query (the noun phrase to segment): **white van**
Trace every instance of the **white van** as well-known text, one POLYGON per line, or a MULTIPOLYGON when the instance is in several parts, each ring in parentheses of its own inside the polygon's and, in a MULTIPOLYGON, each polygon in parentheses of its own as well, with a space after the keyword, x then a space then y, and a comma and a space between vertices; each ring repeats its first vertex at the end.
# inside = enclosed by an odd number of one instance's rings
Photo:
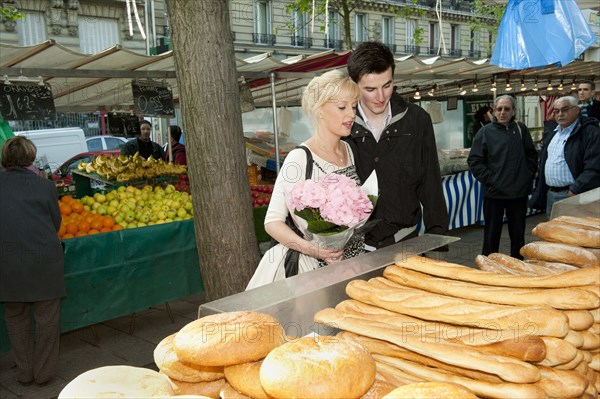
POLYGON ((25 136, 33 142, 37 149, 36 166, 44 171, 48 169, 52 172, 74 155, 88 151, 83 130, 79 128, 56 128, 54 129, 49 129, 13 132, 17 135, 25 136))

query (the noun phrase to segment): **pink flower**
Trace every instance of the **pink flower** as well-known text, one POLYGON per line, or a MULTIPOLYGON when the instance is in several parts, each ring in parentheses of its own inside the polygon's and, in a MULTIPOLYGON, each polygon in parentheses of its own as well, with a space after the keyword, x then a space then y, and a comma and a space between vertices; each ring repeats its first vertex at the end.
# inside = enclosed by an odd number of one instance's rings
POLYGON ((373 208, 373 204, 365 192, 350 178, 342 175, 328 174, 318 182, 307 180, 295 185, 289 196, 289 204, 296 214, 309 222, 309 231, 311 222, 325 221, 334 224, 336 229, 352 228, 368 217, 373 208), (299 212, 307 208, 317 211, 315 212, 299 212))

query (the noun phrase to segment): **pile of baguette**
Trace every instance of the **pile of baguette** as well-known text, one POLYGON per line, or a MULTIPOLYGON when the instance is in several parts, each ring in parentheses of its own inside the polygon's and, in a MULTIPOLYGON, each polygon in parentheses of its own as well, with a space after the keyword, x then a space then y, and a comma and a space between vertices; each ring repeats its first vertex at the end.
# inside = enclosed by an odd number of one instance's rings
POLYGON ((537 225, 533 232, 541 241, 524 246, 520 253, 529 259, 522 261, 500 254, 477 257, 476 262, 480 270, 456 264, 415 256, 386 268, 382 276, 367 281, 353 280, 346 288, 349 299, 332 308, 322 310, 315 315, 314 321, 341 329, 340 337, 356 341, 368 349, 376 361, 377 378, 398 385, 426 381, 439 381, 463 385, 480 397, 487 398, 597 398, 600 387, 600 238, 600 219, 568 217, 537 225))

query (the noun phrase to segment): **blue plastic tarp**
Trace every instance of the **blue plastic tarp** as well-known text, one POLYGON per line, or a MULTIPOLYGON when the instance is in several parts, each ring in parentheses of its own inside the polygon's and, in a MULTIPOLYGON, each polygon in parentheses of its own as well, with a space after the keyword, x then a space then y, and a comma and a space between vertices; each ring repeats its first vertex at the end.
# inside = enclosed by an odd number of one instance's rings
POLYGON ((510 69, 523 69, 546 66, 555 64, 566 65, 575 59, 594 43, 596 39, 591 29, 574 0, 509 0, 500 24, 497 38, 490 62, 491 64, 510 69))

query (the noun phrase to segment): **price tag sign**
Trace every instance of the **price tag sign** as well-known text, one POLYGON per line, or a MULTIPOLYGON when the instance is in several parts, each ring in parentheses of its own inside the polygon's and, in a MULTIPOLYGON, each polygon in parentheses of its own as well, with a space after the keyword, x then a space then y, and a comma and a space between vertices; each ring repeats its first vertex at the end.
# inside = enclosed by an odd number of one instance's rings
POLYGON ((153 82, 146 83, 133 81, 132 84, 133 99, 137 114, 149 116, 175 116, 174 104, 172 91, 169 87, 157 85, 153 82))
POLYGON ((12 83, 10 84, 0 83, 0 113, 5 120, 53 120, 57 117, 52 93, 50 88, 44 85, 41 86, 36 83, 12 83))

